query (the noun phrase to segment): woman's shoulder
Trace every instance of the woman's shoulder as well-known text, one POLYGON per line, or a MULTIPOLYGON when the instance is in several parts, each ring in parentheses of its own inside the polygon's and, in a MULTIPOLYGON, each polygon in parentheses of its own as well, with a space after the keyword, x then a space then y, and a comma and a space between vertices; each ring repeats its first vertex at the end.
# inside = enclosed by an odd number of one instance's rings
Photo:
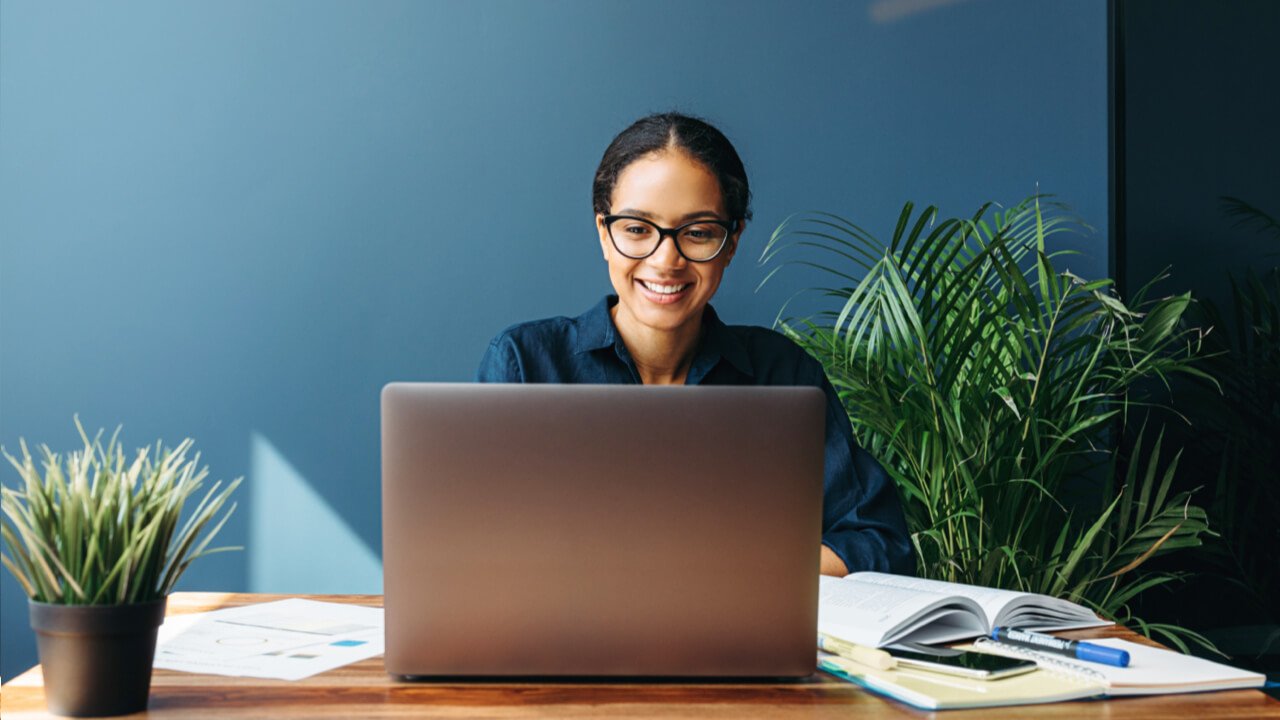
POLYGON ((503 330, 491 340, 477 371, 477 379, 482 382, 539 382, 556 381, 559 376, 555 371, 571 353, 574 340, 573 320, 565 317, 554 317, 514 324, 503 330))
POLYGON ((767 327, 752 325, 731 325, 726 327, 732 333, 745 345, 754 350, 767 353, 774 353, 789 354, 797 352, 803 352, 791 339, 781 332, 767 327))
POLYGON ((491 341, 491 346, 507 346, 516 350, 535 348, 543 352, 560 349, 571 350, 583 345, 601 342, 609 337, 612 326, 609 316, 610 297, 607 296, 577 317, 559 316, 521 322, 507 327, 491 341))
POLYGON ((775 349, 781 351, 804 351, 795 342, 784 333, 769 327, 754 325, 728 325, 728 329, 738 335, 743 341, 766 348, 775 349))
POLYGON ((726 329, 740 343, 756 370, 791 382, 816 383, 823 373, 821 364, 792 339, 782 332, 771 328, 753 325, 726 325, 726 329))
POLYGON ((491 341, 490 345, 511 345, 516 348, 543 347, 550 345, 571 343, 575 334, 575 319, 563 316, 546 318, 520 322, 509 326, 497 334, 491 341))

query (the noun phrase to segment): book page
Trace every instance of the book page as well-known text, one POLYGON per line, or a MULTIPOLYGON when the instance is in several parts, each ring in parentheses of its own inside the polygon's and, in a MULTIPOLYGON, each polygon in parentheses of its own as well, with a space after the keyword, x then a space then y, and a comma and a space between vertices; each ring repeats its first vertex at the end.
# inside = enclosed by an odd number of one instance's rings
POLYGON ((970 637, 983 631, 979 626, 985 624, 985 618, 977 617, 981 612, 980 608, 963 599, 958 608, 954 597, 887 584, 862 583, 855 575, 839 579, 823 576, 820 581, 818 626, 821 631, 854 643, 875 647, 898 641, 903 630, 919 628, 936 619, 940 619, 950 635, 956 636, 956 627, 970 627, 971 631, 958 637, 970 637))
POLYGON ((996 626, 1009 626, 1042 631, 1095 627, 1114 624, 1098 617, 1094 612, 1083 606, 1064 599, 1038 594, 878 573, 854 573, 861 580, 871 583, 930 592, 955 597, 964 597, 975 601, 983 610, 988 621, 987 632, 996 626))
POLYGON ((992 622, 997 618, 1007 605, 1023 597, 1034 597, 1032 594, 977 586, 874 572, 859 572, 845 577, 867 584, 885 588, 895 588, 916 593, 923 592, 938 596, 967 598, 975 602, 982 608, 987 624, 986 631, 990 631, 992 622))
POLYGON ((1007 626, 1039 631, 1075 629, 1110 625, 1114 623, 1099 618, 1094 612, 1083 606, 1064 599, 1035 594, 1023 594, 1005 606, 1000 615, 992 622, 996 625, 1007 626))

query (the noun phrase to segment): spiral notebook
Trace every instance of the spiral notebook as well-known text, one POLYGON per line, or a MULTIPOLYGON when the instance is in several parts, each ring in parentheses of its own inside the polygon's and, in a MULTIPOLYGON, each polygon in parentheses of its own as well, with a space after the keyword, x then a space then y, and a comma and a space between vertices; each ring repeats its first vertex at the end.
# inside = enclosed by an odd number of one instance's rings
POLYGON ((904 667, 887 670, 875 669, 845 658, 819 653, 819 668, 832 674, 918 708, 932 710, 1037 704, 1125 695, 1167 694, 1262 687, 1265 676, 1199 658, 1118 639, 1104 639, 1091 642, 1129 651, 1132 663, 1125 669, 1096 664, 1075 662, 1060 657, 982 640, 959 648, 1032 659, 1040 666, 1036 671, 999 680, 983 681, 904 667))
POLYGON ((1074 662, 1069 659, 1003 644, 985 638, 975 641, 973 648, 986 652, 1035 660, 1042 670, 1072 676, 1083 681, 1101 685, 1108 696, 1182 693, 1263 687, 1266 676, 1200 658, 1115 638, 1090 640, 1089 643, 1129 651, 1131 664, 1123 668, 1093 663, 1074 662))
POLYGON ((872 668, 852 660, 819 652, 818 665, 821 670, 917 708, 932 710, 1039 704, 1099 697, 1104 691, 1100 685, 1065 674, 1038 670, 998 680, 986 681, 904 667, 885 670, 872 668))

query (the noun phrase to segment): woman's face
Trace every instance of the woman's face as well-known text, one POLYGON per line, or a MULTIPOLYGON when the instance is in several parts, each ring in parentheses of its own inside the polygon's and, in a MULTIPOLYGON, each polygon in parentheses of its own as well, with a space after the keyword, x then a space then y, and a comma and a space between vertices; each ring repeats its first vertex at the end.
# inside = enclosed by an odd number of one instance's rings
MULTIPOLYGON (((707 262, 690 262, 680 255, 671 236, 664 237, 655 252, 642 260, 631 259, 618 252, 610 239, 603 214, 596 217, 602 251, 609 268, 610 279, 619 299, 615 320, 620 326, 638 324, 660 332, 699 327, 704 307, 718 289, 724 270, 733 257, 741 230, 741 222, 718 256, 707 262)), ((619 173, 611 199, 611 214, 643 217, 664 228, 675 228, 698 219, 727 220, 718 180, 711 171, 682 151, 666 149, 634 161, 619 173)))

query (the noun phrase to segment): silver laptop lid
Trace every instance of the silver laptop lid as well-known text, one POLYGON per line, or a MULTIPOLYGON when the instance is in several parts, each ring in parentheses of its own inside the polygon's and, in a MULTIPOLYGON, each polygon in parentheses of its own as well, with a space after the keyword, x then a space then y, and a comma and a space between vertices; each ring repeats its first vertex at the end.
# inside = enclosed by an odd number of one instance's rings
POLYGON ((813 387, 714 387, 391 383, 382 392, 383 544, 387 671, 399 675, 805 676, 813 672, 821 521, 825 395, 813 387))

